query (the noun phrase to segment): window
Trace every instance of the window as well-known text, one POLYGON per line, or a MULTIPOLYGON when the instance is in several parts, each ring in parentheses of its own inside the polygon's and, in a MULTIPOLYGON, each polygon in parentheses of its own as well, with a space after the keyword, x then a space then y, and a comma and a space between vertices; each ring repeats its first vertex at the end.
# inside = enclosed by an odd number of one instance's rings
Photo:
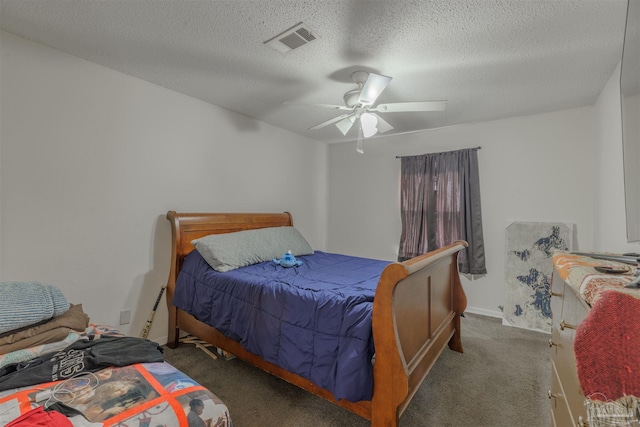
POLYGON ((477 153, 478 148, 405 157, 401 157, 401 207, 402 231, 398 260, 403 261, 447 245, 457 240, 465 240, 469 245, 459 256, 459 268, 462 273, 475 274, 486 274, 483 240, 477 153))

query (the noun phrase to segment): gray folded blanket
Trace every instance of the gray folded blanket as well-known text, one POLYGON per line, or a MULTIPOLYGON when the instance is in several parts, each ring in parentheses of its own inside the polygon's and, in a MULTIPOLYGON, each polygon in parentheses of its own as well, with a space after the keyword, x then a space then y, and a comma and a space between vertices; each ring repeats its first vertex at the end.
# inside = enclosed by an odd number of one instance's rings
POLYGON ((44 321, 63 314, 70 308, 70 304, 57 286, 35 282, 28 282, 12 281, 10 282, 0 282, 0 318, 0 334, 44 321))

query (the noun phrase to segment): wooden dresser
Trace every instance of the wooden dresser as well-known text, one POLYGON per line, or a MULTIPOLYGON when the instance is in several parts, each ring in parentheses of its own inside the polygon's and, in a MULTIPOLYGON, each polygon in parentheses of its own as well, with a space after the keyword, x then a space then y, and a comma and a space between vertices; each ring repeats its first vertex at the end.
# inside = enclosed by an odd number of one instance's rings
POLYGON ((587 426, 587 416, 585 404, 585 397, 582 393, 579 383, 573 345, 576 328, 585 317, 590 308, 583 298, 577 295, 573 288, 563 280, 554 271, 551 287, 552 328, 550 342, 552 354, 552 372, 551 387, 549 395, 551 401, 553 425, 557 427, 582 426, 587 426))
POLYGON ((580 385, 574 347, 574 341, 578 327, 591 311, 590 303, 596 300, 600 291, 614 290, 626 293, 632 293, 634 297, 640 298, 640 290, 624 289, 624 284, 633 279, 632 273, 636 268, 630 267, 629 274, 607 276, 596 272, 594 266, 608 263, 600 260, 583 257, 572 258, 572 254, 554 256, 554 268, 550 292, 551 296, 552 328, 549 343, 552 354, 552 375, 549 396, 552 409, 552 425, 556 427, 589 426, 589 421, 585 396, 580 385))

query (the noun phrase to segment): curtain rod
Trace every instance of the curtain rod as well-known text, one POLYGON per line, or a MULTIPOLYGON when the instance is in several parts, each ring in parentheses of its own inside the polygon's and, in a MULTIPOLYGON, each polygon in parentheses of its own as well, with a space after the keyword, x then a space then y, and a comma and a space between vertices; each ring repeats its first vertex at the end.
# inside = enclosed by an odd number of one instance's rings
MULTIPOLYGON (((478 150, 482 148, 481 146, 477 146, 479 147, 463 149, 449 151, 436 153, 426 153, 429 154, 440 154, 452 152, 468 150, 472 150, 474 149, 478 150)), ((419 155, 409 155, 407 156, 396 156, 397 160, 399 158, 408 157, 421 156, 419 155)), ((424 155, 426 154, 421 154, 424 155)))

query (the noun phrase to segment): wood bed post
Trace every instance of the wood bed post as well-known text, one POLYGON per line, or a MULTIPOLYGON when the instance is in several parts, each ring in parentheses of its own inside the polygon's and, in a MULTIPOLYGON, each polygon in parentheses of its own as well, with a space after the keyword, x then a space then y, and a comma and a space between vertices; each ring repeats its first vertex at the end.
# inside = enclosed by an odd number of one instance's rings
MULTIPOLYGON (((453 309, 456 313, 455 320, 455 332, 448 344, 450 349, 458 352, 463 353, 463 351, 461 336, 461 317, 465 310, 467 305, 467 299, 462 286, 458 270, 457 257, 457 253, 454 257, 454 261, 451 265, 451 272, 453 291, 453 309)), ((463 242, 467 248, 467 242, 463 242)))
POLYGON ((168 211, 166 217, 171 224, 172 236, 172 251, 170 269, 166 290, 166 301, 168 310, 169 320, 167 343, 168 347, 175 348, 179 345, 179 330, 177 326, 177 308, 172 304, 172 300, 175 288, 177 277, 180 267, 180 262, 178 254, 178 249, 180 246, 180 237, 181 239, 179 219, 175 211, 168 211))
POLYGON ((373 336, 376 353, 385 356, 377 357, 374 364, 374 388, 371 406, 371 427, 394 427, 398 425, 399 419, 398 407, 406 399, 409 390, 408 375, 404 362, 400 357, 400 351, 395 330, 392 302, 396 283, 408 276, 405 266, 399 263, 393 263, 386 267, 379 280, 374 301, 372 319, 373 336))

